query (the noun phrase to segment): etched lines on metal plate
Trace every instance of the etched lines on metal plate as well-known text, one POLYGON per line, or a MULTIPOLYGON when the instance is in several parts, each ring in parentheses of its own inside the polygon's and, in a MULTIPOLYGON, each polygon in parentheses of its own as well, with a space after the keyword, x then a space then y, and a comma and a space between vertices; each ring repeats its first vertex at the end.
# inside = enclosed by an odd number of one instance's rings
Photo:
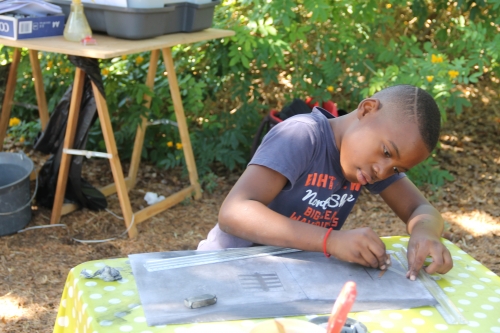
POLYGON ((243 289, 255 291, 284 291, 283 286, 277 274, 275 273, 255 273, 253 274, 238 275, 239 282, 243 289))

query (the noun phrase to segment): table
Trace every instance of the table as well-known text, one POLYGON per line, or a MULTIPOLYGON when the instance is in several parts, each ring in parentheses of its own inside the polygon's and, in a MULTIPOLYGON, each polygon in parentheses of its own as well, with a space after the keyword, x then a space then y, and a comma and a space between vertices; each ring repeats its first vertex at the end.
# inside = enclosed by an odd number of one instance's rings
MULTIPOLYGON (((128 177, 124 176, 117 149, 107 105, 105 99, 93 83, 92 85, 106 148, 110 162, 114 183, 101 188, 101 192, 106 196, 117 193, 129 237, 137 236, 136 225, 182 201, 193 194, 195 199, 201 198, 201 190, 179 89, 171 49, 175 45, 192 43, 207 40, 222 38, 234 35, 234 31, 215 29, 207 29, 199 32, 170 34, 143 40, 126 40, 103 35, 95 35, 98 45, 85 45, 68 41, 61 36, 20 40, 1 40, 0 44, 13 47, 14 51, 0 118, 0 151, 3 147, 3 143, 9 120, 17 78, 17 69, 20 58, 20 48, 28 48, 33 71, 33 77, 42 127, 44 129, 49 119, 41 71, 38 56, 39 51, 52 52, 101 59, 108 59, 141 52, 151 51, 149 67, 146 84, 152 91, 161 49, 167 72, 173 104, 190 181, 190 185, 159 202, 134 213, 131 207, 128 192, 135 184, 148 120, 144 117, 137 129, 128 177)), ((72 148, 76 131, 85 74, 83 70, 77 67, 76 71, 63 148, 68 149, 72 148)), ((76 205, 63 205, 71 158, 68 153, 62 153, 57 186, 51 218, 51 224, 58 223, 62 215, 77 209, 76 205)), ((150 107, 152 97, 145 95, 146 107, 150 107)))
MULTIPOLYGON (((64 289, 54 328, 54 333, 93 332, 126 332, 149 333, 153 332, 176 333, 196 333, 207 332, 248 333, 251 328, 263 319, 180 325, 167 325, 148 327, 146 321, 130 266, 126 258, 85 262, 70 270, 64 289), (100 279, 86 279, 79 276, 81 269, 87 269, 94 272, 105 265, 120 268, 123 277, 122 281, 106 282, 100 279)), ((371 333, 421 333, 438 332, 471 333, 500 332, 500 277, 488 269, 452 243, 446 240, 442 240, 454 258, 454 268, 438 280, 439 285, 468 321, 468 325, 448 325, 434 307, 422 307, 413 309, 373 311, 352 313, 348 316, 364 323, 371 333)), ((407 246, 409 237, 382 237, 388 251, 394 251, 407 246)), ((307 320, 310 316, 295 318, 307 320)))

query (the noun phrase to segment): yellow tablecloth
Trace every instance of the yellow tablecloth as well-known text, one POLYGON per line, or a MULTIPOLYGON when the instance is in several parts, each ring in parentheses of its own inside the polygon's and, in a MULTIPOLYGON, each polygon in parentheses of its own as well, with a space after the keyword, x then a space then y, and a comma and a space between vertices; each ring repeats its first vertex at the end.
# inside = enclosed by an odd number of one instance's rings
MULTIPOLYGON (((188 333, 216 332, 221 333, 248 333, 251 328, 261 320, 248 320, 180 325, 166 325, 151 327, 147 325, 132 271, 127 258, 121 258, 86 262, 72 269, 68 275, 54 328, 54 333, 88 333, 126 332, 149 333, 157 332, 188 333), (100 279, 86 279, 80 276, 81 269, 87 269, 94 272, 105 265, 119 268, 123 277, 122 281, 106 282, 100 279)), ((348 316, 364 323, 371 333, 391 333, 442 332, 473 333, 500 332, 500 278, 473 258, 449 241, 443 241, 451 252, 454 260, 454 269, 436 281, 453 303, 457 306, 468 321, 468 325, 448 325, 434 307, 423 307, 414 309, 374 311, 352 313, 348 316)), ((397 251, 408 243, 409 237, 388 237, 383 239, 388 251, 397 251)), ((307 320, 310 316, 297 318, 307 320)))

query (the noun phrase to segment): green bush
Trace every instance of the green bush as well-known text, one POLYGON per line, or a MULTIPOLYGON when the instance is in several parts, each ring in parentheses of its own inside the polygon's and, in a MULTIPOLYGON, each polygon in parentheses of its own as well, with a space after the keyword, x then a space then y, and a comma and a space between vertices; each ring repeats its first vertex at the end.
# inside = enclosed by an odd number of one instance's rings
MULTIPOLYGON (((215 9, 214 27, 235 30, 234 37, 175 47, 173 51, 180 88, 200 178, 221 167, 231 170, 243 168, 248 161, 249 148, 259 122, 270 109, 281 107, 295 97, 304 98, 309 96, 318 101, 334 100, 341 109, 354 110, 360 100, 389 85, 408 83, 424 88, 434 96, 440 107, 444 122, 450 112, 458 114, 471 103, 464 94, 464 87, 483 81, 487 84, 498 82, 500 45, 499 23, 500 0, 484 1, 439 1, 416 0, 412 2, 397 0, 382 1, 368 0, 291 0, 275 1, 244 0, 240 1, 224 1, 215 9)), ((129 158, 139 115, 144 115, 153 120, 163 119, 175 121, 167 79, 162 79, 166 68, 159 66, 154 91, 150 92, 144 84, 149 62, 149 53, 101 61, 108 103, 121 158, 129 158), (144 107, 143 94, 149 94, 153 97, 151 110, 144 107)), ((148 127, 142 157, 166 169, 184 164, 178 131, 168 123, 148 127)), ((42 54, 41 63, 51 74, 44 77, 49 104, 52 109, 71 81, 73 68, 63 56, 55 54, 42 54)), ((439 185, 450 176, 430 160, 409 174, 415 180, 439 185)), ((16 99, 35 104, 29 63, 25 56, 19 71, 19 83, 23 88, 16 91, 16 99)), ((104 149, 99 127, 94 127, 89 139, 89 149, 104 149)), ((13 115, 27 121, 35 119, 36 113, 15 106, 13 115)), ((6 62, 9 53, 3 47, 2 64, 6 62)))

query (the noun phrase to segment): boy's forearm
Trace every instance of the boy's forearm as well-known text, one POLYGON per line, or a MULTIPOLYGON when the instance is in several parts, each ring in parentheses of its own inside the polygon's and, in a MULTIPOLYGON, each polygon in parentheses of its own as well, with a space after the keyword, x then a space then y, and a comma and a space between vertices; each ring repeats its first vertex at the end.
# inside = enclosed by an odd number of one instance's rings
POLYGON ((389 263, 384 243, 376 233, 369 228, 363 228, 345 231, 334 230, 329 233, 330 229, 294 220, 273 211, 262 203, 252 200, 236 200, 222 206, 219 215, 219 226, 222 231, 246 240, 259 244, 293 248, 313 252, 325 252, 326 257, 332 256, 338 259, 371 267, 385 269, 385 265, 389 263))
POLYGON ((409 234, 418 231, 422 231, 428 233, 437 237, 440 237, 443 231, 444 225, 444 221, 438 210, 429 204, 427 205, 422 205, 417 208, 410 217, 407 222, 407 230, 409 234))
POLYGON ((307 251, 322 252, 322 242, 327 229, 298 221, 289 218, 273 211, 258 201, 246 200, 238 204, 222 205, 219 215, 219 226, 225 232, 244 239, 260 244, 295 248, 307 251))

